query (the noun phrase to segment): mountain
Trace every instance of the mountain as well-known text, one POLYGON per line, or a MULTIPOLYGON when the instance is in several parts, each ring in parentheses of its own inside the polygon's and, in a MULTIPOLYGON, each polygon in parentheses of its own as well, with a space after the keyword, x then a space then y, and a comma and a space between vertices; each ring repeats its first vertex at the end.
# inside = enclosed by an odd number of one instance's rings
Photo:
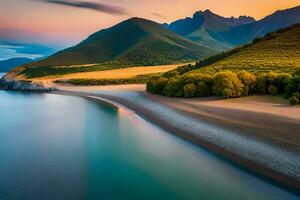
POLYGON ((30 63, 34 61, 34 60, 27 58, 10 58, 12 59, 4 60, 0 61, 0 72, 5 72, 9 71, 18 66, 30 63))
POLYGON ((110 28, 102 30, 93 34, 76 46, 61 51, 43 60, 27 65, 27 67, 46 66, 65 66, 89 64, 100 63, 116 63, 120 66, 136 66, 157 65, 184 62, 186 62, 204 58, 217 52, 204 46, 202 46, 184 38, 164 28, 159 24, 149 20, 137 18, 132 18, 110 28))
POLYGON ((183 69, 184 72, 191 71, 195 72, 199 70, 203 72, 209 71, 209 72, 226 70, 237 71, 244 70, 251 71, 256 73, 261 72, 273 71, 284 72, 293 72, 300 67, 300 23, 292 26, 285 29, 281 29, 275 32, 269 33, 264 37, 253 41, 252 44, 237 48, 225 53, 218 54, 200 62, 196 65, 189 69, 183 69))
POLYGON ((202 45, 211 47, 220 51, 226 50, 232 48, 233 45, 224 41, 216 35, 221 32, 228 30, 232 27, 251 23, 255 21, 255 19, 251 17, 245 16, 241 16, 238 18, 230 17, 232 18, 227 18, 217 15, 213 13, 209 10, 204 11, 199 11, 194 14, 192 18, 187 18, 178 20, 173 22, 169 24, 164 24, 164 28, 165 27, 169 29, 182 36, 192 40, 202 45))
POLYGON ((249 43, 254 39, 258 37, 261 37, 270 32, 285 28, 297 23, 300 23, 300 6, 292 8, 278 11, 260 20, 256 21, 251 17, 242 16, 238 18, 225 18, 215 14, 208 10, 204 11, 199 11, 194 14, 192 18, 187 18, 176 21, 170 24, 164 24, 165 27, 179 34, 204 46, 210 47, 220 51, 227 50, 237 46, 249 43))
POLYGON ((294 24, 300 23, 300 6, 298 6, 293 8, 284 10, 280 10, 258 21, 252 23, 231 28, 230 30, 222 32, 218 35, 222 35, 222 39, 228 43, 235 45, 240 45, 248 43, 252 41, 253 39, 264 36, 267 33, 275 31, 279 29, 286 28, 294 24))

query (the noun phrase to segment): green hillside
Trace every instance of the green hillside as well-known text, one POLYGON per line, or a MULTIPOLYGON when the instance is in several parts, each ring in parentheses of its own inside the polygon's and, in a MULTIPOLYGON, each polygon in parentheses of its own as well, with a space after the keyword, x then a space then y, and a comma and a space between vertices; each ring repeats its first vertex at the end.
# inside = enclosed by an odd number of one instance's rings
POLYGON ((59 52, 43 60, 24 66, 26 68, 24 72, 26 76, 32 77, 56 74, 98 70, 112 68, 116 68, 132 66, 138 66, 159 65, 194 61, 198 59, 204 58, 216 53, 214 50, 201 46, 174 33, 164 28, 160 25, 152 21, 138 18, 133 18, 116 25, 111 28, 99 31, 95 33, 79 44, 75 46, 59 52), (84 65, 87 64, 98 64, 95 66, 84 67, 72 66, 73 65, 84 65))
POLYGON ((201 61, 194 65, 189 65, 183 66, 157 77, 153 77, 147 84, 147 91, 152 93, 175 97, 199 97, 215 95, 226 98, 247 96, 253 94, 270 94, 272 95, 283 94, 287 97, 292 97, 291 104, 297 104, 300 100, 300 23, 286 29, 282 29, 268 34, 264 37, 253 41, 252 44, 237 48, 227 52, 222 53, 201 61))
POLYGON ((252 44, 237 48, 225 53, 219 54, 208 59, 202 61, 198 63, 194 66, 189 69, 187 67, 185 71, 189 71, 192 69, 197 71, 206 72, 214 72, 218 71, 227 70, 236 71, 245 70, 253 72, 265 72, 269 71, 286 72, 292 72, 298 67, 300 67, 300 23, 289 28, 280 30, 276 32, 270 33, 266 36, 262 38, 254 40, 252 44))

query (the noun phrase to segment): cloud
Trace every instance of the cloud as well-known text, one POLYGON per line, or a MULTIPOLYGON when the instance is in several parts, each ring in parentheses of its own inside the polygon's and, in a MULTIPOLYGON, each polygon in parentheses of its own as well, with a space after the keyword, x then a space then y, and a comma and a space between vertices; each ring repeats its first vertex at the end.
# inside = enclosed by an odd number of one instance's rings
POLYGON ((62 0, 39 0, 46 3, 56 4, 66 6, 81 8, 88 9, 115 15, 123 15, 127 14, 126 9, 122 7, 116 6, 100 3, 91 2, 85 1, 80 1, 62 0))
POLYGON ((152 15, 158 17, 162 19, 166 19, 167 17, 161 14, 157 13, 152 13, 152 15))
POLYGON ((41 53, 43 52, 37 53, 39 52, 24 52, 23 50, 27 49, 26 48, 26 46, 20 46, 4 45, 0 44, 0 61, 2 60, 6 60, 12 58, 20 57, 24 57, 33 59, 45 56, 41 53))

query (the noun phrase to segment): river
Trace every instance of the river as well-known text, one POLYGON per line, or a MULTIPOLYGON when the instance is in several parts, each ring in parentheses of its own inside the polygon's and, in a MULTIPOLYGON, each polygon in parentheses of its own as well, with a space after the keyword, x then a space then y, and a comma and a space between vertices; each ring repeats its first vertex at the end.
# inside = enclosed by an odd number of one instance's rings
POLYGON ((279 187, 250 174, 219 157, 201 148, 176 137, 145 121, 133 113, 121 108, 117 110, 83 98, 50 94, 34 94, 6 91, 0 91, 0 199, 60 200, 93 199, 218 199, 226 200, 251 199, 291 200, 300 198, 279 187))

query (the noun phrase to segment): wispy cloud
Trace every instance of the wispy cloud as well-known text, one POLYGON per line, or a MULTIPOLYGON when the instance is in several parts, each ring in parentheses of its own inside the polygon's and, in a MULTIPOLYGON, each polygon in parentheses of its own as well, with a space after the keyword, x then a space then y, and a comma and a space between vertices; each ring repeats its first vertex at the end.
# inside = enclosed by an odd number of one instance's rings
POLYGON ((0 61, 3 60, 9 59, 11 58, 22 57, 34 59, 37 58, 45 56, 40 52, 40 53, 22 51, 26 49, 26 46, 19 46, 5 45, 1 45, 0 43, 0 61))
POLYGON ((128 14, 125 8, 117 6, 107 4, 92 2, 84 1, 80 1, 62 0, 38 0, 47 3, 55 4, 60 5, 73 7, 87 9, 93 10, 110 14, 115 15, 123 15, 128 14))
POLYGON ((157 13, 152 13, 152 15, 158 17, 162 19, 166 19, 167 17, 161 14, 157 13))

